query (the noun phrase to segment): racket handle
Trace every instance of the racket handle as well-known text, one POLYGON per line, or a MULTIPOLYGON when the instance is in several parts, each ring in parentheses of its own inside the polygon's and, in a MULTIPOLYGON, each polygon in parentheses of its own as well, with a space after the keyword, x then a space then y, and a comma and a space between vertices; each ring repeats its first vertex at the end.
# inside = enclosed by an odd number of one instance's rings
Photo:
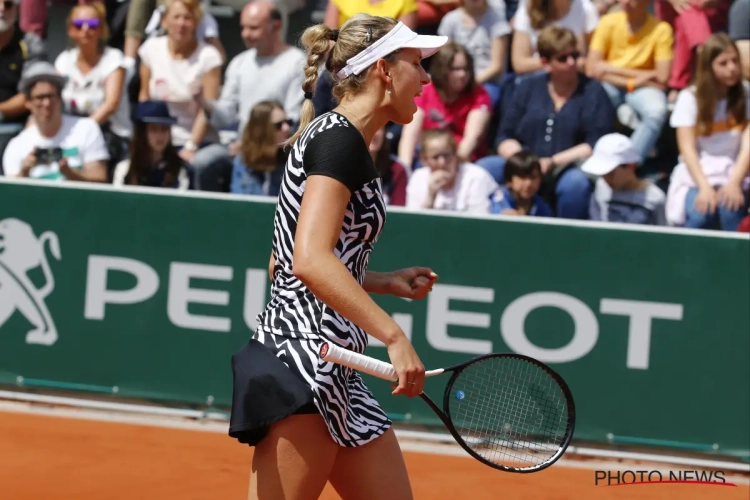
POLYGON ((391 364, 375 359, 371 357, 348 350, 329 342, 324 342, 320 350, 320 356, 323 360, 340 364, 364 373, 389 381, 396 382, 398 379, 397 373, 391 364))

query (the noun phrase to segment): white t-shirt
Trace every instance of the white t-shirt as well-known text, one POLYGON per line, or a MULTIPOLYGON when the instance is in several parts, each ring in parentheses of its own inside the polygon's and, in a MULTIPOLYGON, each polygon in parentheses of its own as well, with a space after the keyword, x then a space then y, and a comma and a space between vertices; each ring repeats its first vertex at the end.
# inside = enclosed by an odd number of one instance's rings
MULTIPOLYGON (((697 149, 702 162, 710 158, 729 158, 732 162, 736 160, 740 149, 742 132, 747 124, 734 124, 730 123, 727 112, 727 99, 722 99, 716 103, 711 136, 696 136, 697 142, 697 149)), ((697 123, 698 105, 693 86, 680 91, 670 118, 670 124, 672 128, 689 127, 695 127, 697 123)), ((749 82, 744 82, 747 101, 746 106, 746 119, 750 121, 750 86, 749 82)))
MULTIPOLYGON (((222 65, 221 53, 213 46, 200 42, 190 58, 179 60, 172 58, 168 50, 168 38, 163 36, 146 40, 140 47, 139 54, 144 65, 150 69, 149 93, 151 100, 162 100, 168 102, 170 113, 178 122, 172 126, 173 145, 182 146, 191 139, 193 124, 198 114, 199 109, 192 96, 191 86, 199 82, 204 74, 213 69, 222 65)), ((218 133, 209 127, 205 140, 209 142, 219 142, 218 133)))
MULTIPOLYGON (((55 67, 58 72, 68 77, 68 81, 62 93, 66 110, 72 114, 89 116, 99 108, 105 99, 105 83, 110 74, 123 66, 124 56, 120 50, 114 48, 106 47, 97 65, 86 74, 82 74, 77 63, 79 51, 76 47, 62 52, 55 61, 55 67)), ((112 132, 119 137, 128 138, 132 135, 132 129, 127 92, 123 85, 119 106, 115 112, 110 117, 109 122, 112 132)))
MULTIPOLYGON (((60 147, 71 168, 82 168, 84 164, 99 161, 108 161, 110 157, 99 125, 93 120, 89 118, 63 115, 61 128, 53 138, 42 137, 35 125, 24 130, 10 141, 4 153, 3 160, 5 175, 9 177, 16 176, 20 173, 24 159, 36 148, 53 148, 60 147)), ((66 178, 59 173, 59 165, 55 162, 49 165, 38 165, 30 170, 30 178, 36 178, 62 181, 66 178)))
MULTIPOLYGON (((463 212, 471 214, 489 214, 491 205, 490 196, 497 190, 498 185, 489 173, 481 167, 470 163, 464 163, 459 166, 455 183, 451 189, 439 191, 436 196, 433 209, 463 212)), ((406 208, 421 209, 422 205, 427 197, 429 180, 432 172, 429 167, 424 166, 413 171, 408 182, 407 191, 406 208)))
MULTIPOLYGON (((551 24, 570 29, 575 35, 580 36, 592 33, 595 29, 599 21, 599 17, 598 12, 591 0, 572 0, 570 8, 566 15, 551 24)), ((531 27, 531 22, 528 13, 527 0, 520 0, 514 18, 514 31, 528 33, 534 55, 538 55, 537 50, 537 43, 539 32, 531 27)))

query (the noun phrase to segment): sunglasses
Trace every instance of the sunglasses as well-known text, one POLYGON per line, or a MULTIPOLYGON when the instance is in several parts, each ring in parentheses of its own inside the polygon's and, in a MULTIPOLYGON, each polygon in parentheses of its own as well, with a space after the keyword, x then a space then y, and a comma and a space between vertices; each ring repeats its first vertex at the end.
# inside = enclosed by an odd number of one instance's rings
POLYGON ((553 58, 557 61, 561 63, 564 63, 568 61, 571 56, 575 61, 579 58, 581 54, 580 51, 574 51, 566 54, 563 54, 557 55, 553 58))
POLYGON ((277 122, 273 123, 273 125, 276 130, 280 130, 283 126, 285 124, 292 128, 293 122, 291 119, 286 119, 279 122, 277 122))
POLYGON ((92 30, 99 28, 101 25, 101 20, 93 18, 95 19, 73 19, 71 22, 73 26, 77 29, 81 29, 85 26, 92 30))

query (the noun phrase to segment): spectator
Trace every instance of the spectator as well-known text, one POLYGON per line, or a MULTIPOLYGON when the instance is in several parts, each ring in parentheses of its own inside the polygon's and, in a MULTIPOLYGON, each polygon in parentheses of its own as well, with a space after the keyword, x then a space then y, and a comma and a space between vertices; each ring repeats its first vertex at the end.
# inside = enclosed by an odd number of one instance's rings
POLYGON ((360 0, 328 0, 323 23, 335 30, 340 27, 355 15, 359 13, 364 13, 376 16, 390 17, 402 22, 412 30, 416 30, 417 26, 417 0, 392 0, 382 1, 360 0))
POLYGON ((170 115, 167 103, 162 101, 145 101, 138 103, 134 117, 135 124, 129 158, 118 163, 115 169, 113 183, 116 187, 131 186, 141 186, 175 188, 183 191, 189 189, 191 182, 190 170, 185 162, 178 154, 171 140, 171 128, 177 121, 170 115))
POLYGON ((498 186, 485 170, 475 165, 461 161, 457 155, 457 145, 451 131, 440 129, 431 129, 422 134, 421 157, 425 167, 415 170, 408 181, 406 207, 413 209, 430 209, 455 211, 470 214, 489 214, 490 206, 490 195, 495 192, 498 186))
POLYGON ((178 147, 180 156, 188 163, 192 162, 198 149, 219 141, 218 133, 209 124, 196 99, 196 93, 202 94, 204 99, 216 99, 219 93, 222 60, 219 51, 213 46, 197 40, 195 30, 203 14, 197 0, 167 0, 164 21, 168 34, 147 40, 138 50, 141 59, 140 74, 141 86, 139 100, 163 100, 169 104, 170 114, 178 120, 172 128, 172 142, 178 147))
POLYGON ((418 108, 411 122, 404 126, 398 148, 399 159, 407 168, 411 168, 422 131, 438 128, 451 130, 456 144, 459 161, 464 162, 484 156, 487 150, 486 131, 490 116, 490 96, 482 86, 476 84, 473 60, 465 48, 452 42, 447 42, 433 58, 430 66, 432 82, 424 87, 422 93, 415 101, 418 108))
POLYGON ((404 206, 406 202, 406 189, 408 181, 408 176, 405 168, 400 162, 397 157, 391 153, 391 144, 386 131, 386 127, 382 127, 374 135, 369 145, 369 150, 376 168, 380 174, 381 179, 383 184, 382 189, 386 204, 394 206, 404 206))
POLYGON ((633 132, 632 140, 643 161, 648 157, 658 140, 668 113, 665 89, 670 76, 672 57, 672 30, 668 23, 659 21, 648 12, 650 0, 618 0, 623 11, 608 14, 602 18, 593 36, 586 65, 588 76, 601 80, 615 108, 626 102, 641 120, 633 132))
POLYGON ((729 15, 729 20, 728 33, 730 37, 735 43, 739 52, 743 70, 743 78, 750 81, 750 0, 734 0, 730 8, 729 15))
POLYGON ((513 70, 516 75, 524 75, 538 72, 544 70, 537 47, 539 34, 546 26, 557 26, 568 29, 573 32, 577 40, 577 49, 580 56, 578 63, 580 68, 583 68, 589 40, 597 25, 599 18, 595 8, 590 0, 521 0, 514 19, 512 49, 511 57, 513 70))
POLYGON ((508 39, 511 29, 505 17, 505 12, 499 13, 488 5, 487 0, 462 0, 461 7, 445 15, 442 20, 438 29, 438 34, 446 36, 459 45, 465 47, 472 57, 474 64, 474 73, 476 83, 484 86, 490 96, 493 108, 499 99, 501 79, 507 55, 508 39))
POLYGON ((657 18, 670 24, 674 33, 674 45, 673 49, 674 57, 669 81, 667 85, 669 89, 668 102, 674 104, 678 92, 688 86, 694 72, 696 52, 713 33, 726 30, 728 10, 731 0, 655 0, 657 18))
POLYGON ((588 157, 599 138, 614 130, 614 110, 601 84, 579 72, 576 63, 579 55, 575 33, 565 28, 552 26, 543 30, 539 38, 539 50, 545 73, 530 77, 518 85, 507 110, 503 115, 496 140, 498 155, 480 159, 476 163, 489 171, 498 183, 502 183, 504 178, 503 170, 506 159, 523 150, 528 150, 539 157, 544 177, 542 184, 542 196, 555 208, 558 218, 586 219, 588 214, 588 201, 591 190, 590 180, 575 165, 588 157))
POLYGON ((742 81, 738 50, 727 34, 716 34, 708 39, 699 54, 695 86, 680 92, 671 117, 671 126, 677 129, 677 138, 681 159, 673 171, 667 194, 667 218, 671 224, 693 228, 716 229, 735 231, 747 211, 747 201, 744 195, 750 183, 748 172, 750 163, 750 87, 742 81))
POLYGON ((521 151, 508 158, 504 171, 504 186, 499 187, 496 192, 492 195, 490 212, 494 214, 549 217, 553 217, 553 212, 545 200, 537 194, 541 186, 542 176, 542 168, 538 157, 532 153, 525 151, 521 151))
POLYGON ((287 117, 281 104, 276 101, 261 101, 254 106, 244 130, 239 153, 234 158, 230 189, 232 193, 253 195, 278 196, 284 172, 287 155, 283 146, 289 137, 292 123, 287 117))
POLYGON ((627 136, 617 133, 613 133, 604 136, 597 142, 592 155, 580 168, 586 173, 597 177, 594 192, 590 200, 589 216, 591 220, 624 223, 656 225, 666 225, 665 210, 665 193, 651 181, 639 179, 636 172, 640 157, 631 140, 627 136))
MULTIPOLYGON (((47 56, 44 45, 40 38, 34 34, 21 31, 16 26, 18 14, 18 0, 0 1, 0 157, 1 159, 8 143, 21 131, 28 116, 28 112, 25 95, 18 90, 24 68, 35 61, 46 60, 47 56)), ((0 176, 3 172, 3 165, 0 161, 0 176)))
MULTIPOLYGON (((210 123, 217 129, 225 129, 239 123, 238 134, 242 137, 244 128, 254 106, 261 101, 277 101, 281 103, 288 118, 294 122, 298 121, 304 94, 301 87, 305 77, 304 70, 306 55, 300 49, 287 45, 282 38, 281 16, 271 1, 257 0, 245 6, 241 14, 241 35, 247 49, 232 59, 226 71, 221 96, 215 101, 204 99, 199 102, 210 117, 210 123)), ((228 148, 221 144, 213 144, 198 152, 193 162, 196 173, 196 189, 207 191, 220 191, 225 189, 222 180, 229 178, 232 168, 232 158, 239 150, 239 142, 228 148)))
POLYGON ((72 115, 89 117, 98 123, 102 129, 110 154, 110 166, 112 170, 116 164, 127 156, 127 147, 132 131, 132 125, 130 119, 130 107, 124 88, 125 69, 123 67, 123 55, 121 51, 105 45, 108 34, 104 6, 100 1, 76 6, 71 10, 68 21, 68 36, 75 43, 75 47, 62 52, 55 61, 55 68, 61 74, 67 77, 67 83, 63 91, 63 101, 65 112, 72 115))
POLYGON ((32 117, 32 123, 8 143, 3 159, 6 177, 28 177, 41 179, 104 182, 108 181, 107 166, 109 156, 100 127, 92 118, 65 116, 62 111, 62 92, 67 79, 57 73, 52 65, 47 62, 35 62, 26 66, 20 85, 32 117))

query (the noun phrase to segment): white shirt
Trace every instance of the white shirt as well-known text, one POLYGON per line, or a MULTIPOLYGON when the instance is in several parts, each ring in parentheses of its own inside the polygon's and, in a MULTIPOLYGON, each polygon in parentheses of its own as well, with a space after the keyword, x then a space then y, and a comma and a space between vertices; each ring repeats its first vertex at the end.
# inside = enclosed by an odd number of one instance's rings
MULTIPOLYGON (((123 66, 124 56, 120 50, 114 48, 106 47, 97 65, 85 74, 81 73, 77 63, 79 52, 77 48, 70 49, 60 53, 55 62, 55 68, 59 73, 68 77, 68 81, 62 93, 66 110, 72 114, 89 116, 97 110, 105 100, 105 81, 115 71, 123 66)), ((123 86, 118 109, 109 117, 109 124, 113 133, 119 137, 128 138, 132 135, 132 128, 127 91, 123 86)))
MULTIPOLYGON (((178 122, 172 126, 173 145, 182 146, 191 139, 193 125, 198 115, 198 107, 192 96, 191 86, 199 82, 204 74, 213 69, 222 65, 221 55, 214 46, 200 42, 189 58, 179 60, 172 58, 168 50, 168 40, 166 36, 147 39, 141 46, 138 52, 142 62, 150 70, 149 95, 152 100, 162 100, 168 103, 170 113, 178 122)), ((204 140, 211 142, 219 142, 218 132, 210 128, 204 140)))
MULTIPOLYGON (((434 209, 455 211, 473 214, 489 214, 491 205, 490 196, 498 189, 498 185, 489 173, 481 167, 470 163, 459 164, 455 182, 451 189, 442 189, 437 193, 433 207, 434 209)), ((428 195, 429 180, 432 172, 429 167, 424 166, 413 171, 411 175, 407 186, 406 207, 412 209, 421 209, 424 202, 428 195)))
MULTIPOLYGON (((36 126, 28 127, 10 141, 4 153, 3 160, 5 175, 9 177, 16 176, 20 173, 24 159, 36 148, 51 148, 60 147, 71 168, 82 168, 85 164, 98 161, 108 161, 110 157, 99 125, 93 120, 89 118, 64 115, 61 127, 57 134, 51 138, 43 137, 36 126)), ((59 165, 55 162, 49 165, 39 165, 31 169, 29 177, 61 181, 65 179, 59 172, 59 165)))
MULTIPOLYGON (((560 19, 550 24, 570 29, 575 35, 580 36, 592 33, 595 29, 599 21, 599 16, 597 11, 591 0, 572 0, 570 8, 566 14, 560 19)), ((531 46, 535 56, 538 55, 537 50, 537 43, 539 32, 531 27, 531 22, 528 13, 527 0, 520 0, 514 18, 514 30, 526 33, 529 35, 531 46)))

